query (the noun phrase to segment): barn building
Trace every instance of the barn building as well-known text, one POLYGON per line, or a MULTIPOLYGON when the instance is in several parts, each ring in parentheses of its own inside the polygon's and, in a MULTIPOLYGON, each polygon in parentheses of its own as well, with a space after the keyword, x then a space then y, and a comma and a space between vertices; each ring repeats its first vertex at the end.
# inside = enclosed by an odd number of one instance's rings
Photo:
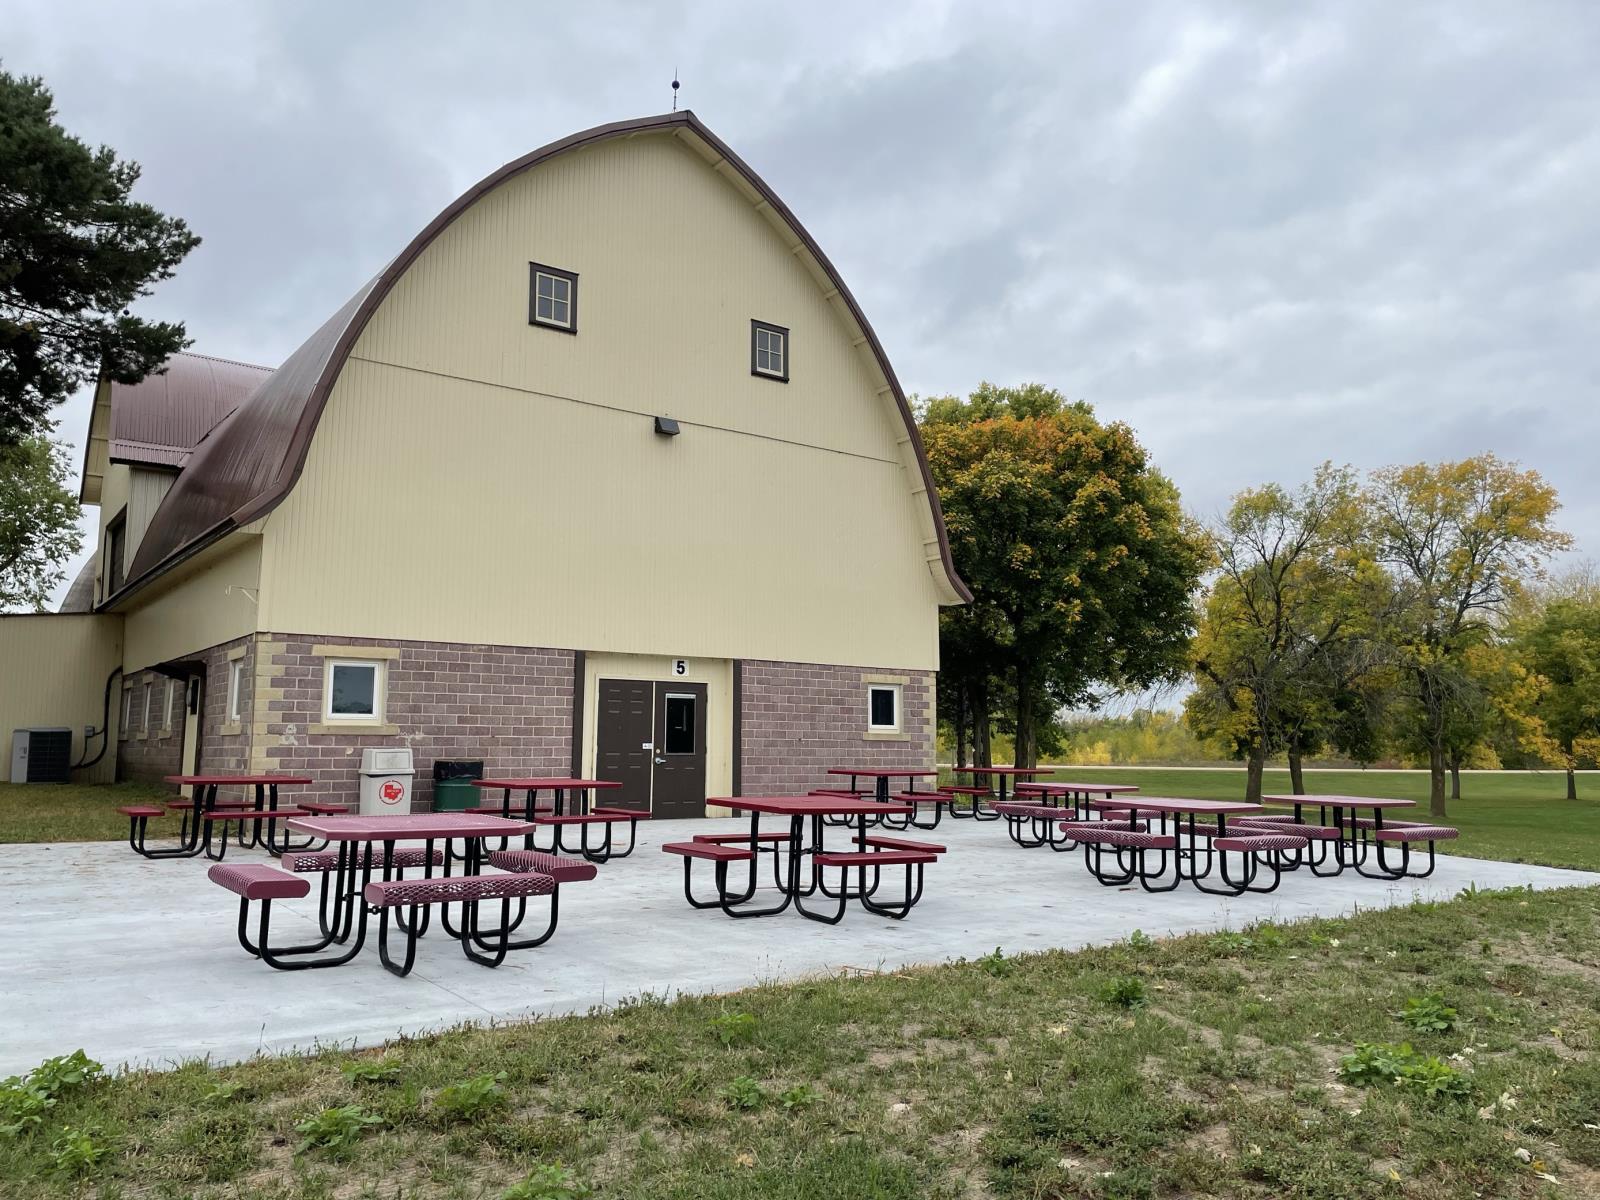
POLYGON ((837 763, 925 767, 933 762, 939 607, 971 598, 956 573, 913 416, 876 335, 822 250, 760 177, 689 111, 600 126, 543 147, 497 170, 446 208, 276 370, 184 353, 139 386, 100 385, 93 410, 81 498, 100 507, 100 548, 64 606, 93 627, 50 633, 85 684, 80 707, 98 708, 107 662, 122 669, 113 718, 118 776, 151 779, 181 770, 303 771, 319 781, 306 798, 353 799, 363 747, 410 745, 419 768, 415 804, 427 805, 434 759, 484 759, 493 773, 594 775, 624 782, 620 803, 667 816, 702 815, 707 796, 809 790, 837 763))

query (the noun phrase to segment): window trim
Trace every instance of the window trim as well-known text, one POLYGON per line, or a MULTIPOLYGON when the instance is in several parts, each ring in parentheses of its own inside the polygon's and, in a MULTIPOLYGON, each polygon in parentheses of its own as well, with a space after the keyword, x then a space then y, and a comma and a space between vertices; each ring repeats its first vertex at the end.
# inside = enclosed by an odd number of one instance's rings
POLYGON ((172 714, 174 697, 178 681, 175 677, 167 676, 164 692, 164 698, 163 717, 161 727, 161 736, 166 737, 171 735, 173 728, 173 719, 172 714))
POLYGON ((341 725, 380 727, 384 725, 387 675, 387 659, 370 657, 326 657, 324 664, 324 676, 322 724, 326 726, 341 725), (368 668, 373 672, 373 712, 369 715, 362 714, 334 713, 332 709, 333 674, 335 667, 368 668))
POLYGON ((903 732, 903 685, 895 683, 874 683, 867 683, 867 728, 869 733, 882 734, 898 734, 903 732), (894 712, 893 724, 879 724, 874 721, 873 706, 874 693, 879 691, 889 692, 893 696, 894 712))
POLYGON ((126 544, 127 506, 125 505, 105 526, 102 569, 104 589, 102 599, 108 598, 120 591, 126 582, 126 544), (113 553, 121 539, 120 553, 113 553))
POLYGON ((147 738, 151 731, 151 724, 150 720, 153 694, 153 682, 147 678, 143 683, 141 733, 147 738))
POLYGON ((243 682, 246 659, 243 656, 230 660, 226 719, 229 724, 239 724, 242 720, 242 704, 243 682))
POLYGON ((133 687, 129 685, 123 688, 122 697, 122 709, 119 724, 119 741, 128 740, 131 735, 131 724, 133 687))
POLYGON ((577 273, 537 262, 530 261, 528 323, 532 325, 568 334, 577 334, 579 277, 577 273), (540 273, 567 281, 570 287, 569 312, 570 321, 565 324, 540 318, 537 312, 537 280, 540 273))
POLYGON ((786 383, 790 381, 790 368, 792 353, 792 340, 789 328, 756 319, 751 319, 750 348, 750 372, 752 376, 770 381, 786 383), (780 334, 783 339, 783 349, 782 353, 783 371, 779 374, 759 369, 757 363, 758 331, 780 334))

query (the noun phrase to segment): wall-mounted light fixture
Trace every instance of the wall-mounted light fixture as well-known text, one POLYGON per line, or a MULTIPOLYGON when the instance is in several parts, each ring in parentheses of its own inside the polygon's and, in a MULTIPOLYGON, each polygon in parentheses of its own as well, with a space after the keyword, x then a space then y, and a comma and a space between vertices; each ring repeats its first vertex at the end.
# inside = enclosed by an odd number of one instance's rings
POLYGON ((654 432, 659 435, 670 437, 677 436, 680 432, 679 424, 674 418, 663 416, 654 416, 654 432))

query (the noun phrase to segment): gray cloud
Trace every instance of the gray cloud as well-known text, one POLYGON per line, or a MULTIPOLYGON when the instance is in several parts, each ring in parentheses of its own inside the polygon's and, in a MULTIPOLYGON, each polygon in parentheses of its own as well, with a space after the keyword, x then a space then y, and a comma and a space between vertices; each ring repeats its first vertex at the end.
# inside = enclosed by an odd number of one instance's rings
MULTIPOLYGON (((925 393, 964 392, 981 380, 1043 380, 1134 425, 1198 513, 1215 512, 1233 490, 1269 479, 1296 480, 1325 458, 1368 466, 1492 450, 1541 470, 1561 491, 1582 553, 1600 554, 1600 482, 1588 463, 1600 434, 1600 235, 1592 199, 1600 190, 1600 75, 1591 68, 1600 12, 1587 2, 1201 3, 874 6, 827 3, 781 9, 718 2, 574 6, 258 3, 59 4, 0 15, 7 68, 45 75, 68 127, 143 163, 142 196, 188 219, 207 241, 146 310, 187 320, 199 350, 270 363, 280 359, 458 192, 508 158, 581 127, 666 107, 672 68, 685 79, 683 99, 763 173, 811 228, 862 300, 908 387, 925 393)), ((80 439, 88 408, 81 398, 63 409, 63 433, 80 439)))

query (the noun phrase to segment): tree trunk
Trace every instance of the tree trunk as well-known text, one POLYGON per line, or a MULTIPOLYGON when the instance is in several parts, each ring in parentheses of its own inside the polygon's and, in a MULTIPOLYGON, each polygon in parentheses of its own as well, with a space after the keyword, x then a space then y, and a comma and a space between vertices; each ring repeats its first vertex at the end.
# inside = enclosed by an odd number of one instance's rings
POLYGON ((967 692, 965 688, 958 688, 955 700, 954 724, 955 728, 954 766, 960 767, 968 765, 967 716, 967 692))
POLYGON ((1035 726, 1035 714, 1037 710, 1033 693, 1035 685, 1031 672, 1019 665, 1015 673, 1015 689, 1016 693, 1015 720, 1014 766, 1028 768, 1037 766, 1037 734, 1035 726))
POLYGON ((992 766, 991 738, 991 726, 987 695, 983 690, 974 688, 969 694, 969 699, 972 727, 972 765, 982 767, 992 766))
POLYGON ((1461 797, 1460 781, 1461 761, 1459 756, 1453 756, 1449 761, 1450 783, 1450 799, 1459 801, 1461 797))
POLYGON ((1265 750, 1263 745, 1259 743, 1251 749, 1247 766, 1247 783, 1245 803, 1259 803, 1262 792, 1262 781, 1265 757, 1265 750))
POLYGON ((1429 754, 1430 768, 1430 816, 1434 818, 1443 818, 1447 816, 1445 777, 1445 757, 1443 747, 1436 742, 1430 748, 1429 754))
POLYGON ((1302 760, 1302 751, 1297 747, 1291 747, 1288 751, 1288 762, 1292 794, 1297 795, 1305 795, 1302 760))
POLYGON ((1575 770, 1570 764, 1566 770, 1566 798, 1570 800, 1577 800, 1578 796, 1576 787, 1575 770))

